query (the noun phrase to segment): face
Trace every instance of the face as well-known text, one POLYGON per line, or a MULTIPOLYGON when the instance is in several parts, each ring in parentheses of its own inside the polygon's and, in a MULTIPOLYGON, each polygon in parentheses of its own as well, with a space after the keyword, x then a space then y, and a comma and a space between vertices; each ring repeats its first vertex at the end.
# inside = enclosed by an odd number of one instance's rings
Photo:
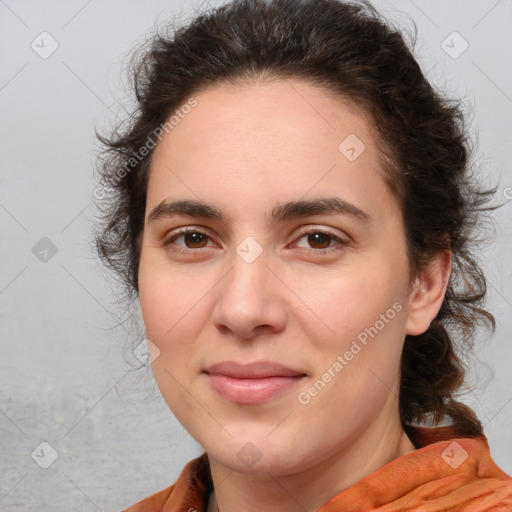
POLYGON ((146 214, 139 271, 140 300, 147 336, 156 345, 153 369, 160 391, 176 417, 214 460, 237 471, 291 474, 343 453, 372 434, 400 428, 398 405, 400 358, 408 320, 408 267, 402 213, 384 181, 371 124, 363 114, 312 85, 297 81, 277 81, 261 85, 215 85, 194 96, 198 104, 169 131, 155 147, 148 186, 146 214))

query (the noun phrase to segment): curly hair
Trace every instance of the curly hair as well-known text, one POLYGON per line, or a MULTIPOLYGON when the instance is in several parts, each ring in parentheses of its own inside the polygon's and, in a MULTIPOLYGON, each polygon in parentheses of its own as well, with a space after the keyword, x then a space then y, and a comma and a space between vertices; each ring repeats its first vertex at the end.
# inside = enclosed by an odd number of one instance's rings
POLYGON ((96 243, 100 258, 119 277, 131 299, 138 295, 138 269, 152 151, 163 128, 198 91, 216 83, 261 83, 269 80, 294 78, 306 81, 355 104, 370 116, 376 136, 386 183, 400 206, 403 214, 411 276, 417 276, 439 251, 450 250, 452 254, 452 272, 442 306, 426 332, 417 336, 406 335, 401 364, 400 412, 403 426, 414 443, 414 429, 408 425, 449 421, 460 435, 472 437, 481 434, 484 428, 475 413, 455 398, 465 380, 466 368, 463 356, 472 347, 478 325, 483 325, 494 331, 496 319, 482 306, 486 293, 486 279, 472 254, 479 241, 475 235, 485 213, 495 208, 486 205, 497 189, 484 190, 478 185, 470 157, 472 147, 467 131, 461 103, 435 91, 423 74, 401 32, 382 17, 368 1, 355 2, 336 0, 237 0, 200 14, 187 25, 172 30, 170 34, 157 33, 131 58, 130 73, 137 103, 134 113, 107 138, 96 134, 105 147, 98 164, 99 178, 107 193, 100 207, 96 243))

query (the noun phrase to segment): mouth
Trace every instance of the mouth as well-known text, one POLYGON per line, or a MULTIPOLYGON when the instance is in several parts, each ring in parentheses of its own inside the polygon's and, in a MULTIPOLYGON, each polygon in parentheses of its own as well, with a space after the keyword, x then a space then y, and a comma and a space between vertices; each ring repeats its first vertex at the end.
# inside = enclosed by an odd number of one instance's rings
POLYGON ((209 367, 204 371, 213 389, 223 398, 234 403, 252 405, 264 403, 296 386, 307 374, 273 362, 255 362, 245 365, 231 361, 225 361, 209 367))

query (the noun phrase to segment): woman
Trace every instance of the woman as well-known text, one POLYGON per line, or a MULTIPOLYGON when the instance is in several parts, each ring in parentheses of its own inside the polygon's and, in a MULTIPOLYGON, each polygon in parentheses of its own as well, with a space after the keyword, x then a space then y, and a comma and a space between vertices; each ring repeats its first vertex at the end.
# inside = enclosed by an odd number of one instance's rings
POLYGON ((486 280, 472 257, 471 241, 492 191, 478 191, 470 179, 469 149, 460 109, 431 88, 400 34, 386 24, 369 4, 324 0, 242 0, 211 11, 169 37, 156 37, 134 71, 138 109, 128 129, 102 141, 108 148, 100 172, 112 192, 97 242, 100 255, 123 279, 129 291, 140 300, 155 379, 170 409, 206 452, 186 466, 175 484, 132 507, 128 511, 405 511, 512 511, 512 480, 492 462, 482 425, 473 412, 453 397, 463 383, 464 367, 457 354, 469 346, 478 321, 494 327, 494 317, 482 308, 486 280))

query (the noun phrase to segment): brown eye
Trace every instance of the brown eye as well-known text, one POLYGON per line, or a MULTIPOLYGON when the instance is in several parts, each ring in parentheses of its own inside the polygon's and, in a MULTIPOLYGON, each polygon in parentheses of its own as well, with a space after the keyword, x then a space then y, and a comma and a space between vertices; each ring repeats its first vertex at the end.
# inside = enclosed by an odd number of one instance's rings
POLYGON ((325 233, 319 232, 314 232, 316 233, 311 233, 307 235, 307 240, 311 247, 314 248, 325 249, 329 247, 333 237, 325 233))
POLYGON ((201 233, 197 232, 193 232, 189 233, 182 234, 186 247, 191 249, 200 248, 206 246, 208 238, 207 236, 201 233))
POLYGON ((189 250, 192 251, 212 247, 211 239, 208 235, 196 229, 185 228, 180 230, 177 234, 172 235, 164 244, 165 246, 170 247, 178 251, 185 251, 189 250))
POLYGON ((303 233, 298 239, 297 246, 308 250, 312 250, 320 254, 329 252, 332 250, 336 250, 347 244, 343 239, 333 234, 315 229, 317 230, 310 230, 303 233))

